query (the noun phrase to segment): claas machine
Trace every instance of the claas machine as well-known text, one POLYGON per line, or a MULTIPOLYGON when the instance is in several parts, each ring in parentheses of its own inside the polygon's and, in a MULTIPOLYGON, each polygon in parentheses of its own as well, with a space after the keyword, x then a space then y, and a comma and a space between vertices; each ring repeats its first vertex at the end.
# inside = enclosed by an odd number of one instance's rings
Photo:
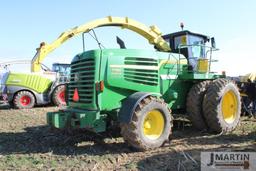
MULTIPOLYGON (((11 106, 15 108, 22 109, 28 109, 32 108, 36 105, 44 105, 49 103, 53 103, 53 104, 58 106, 65 105, 65 84, 69 79, 70 68, 70 64, 54 63, 51 69, 41 64, 43 71, 39 70, 38 71, 34 70, 30 73, 11 72, 7 72, 4 80, 0 81, 2 82, 0 96, 7 95, 7 100, 11 106)), ((11 65, 18 62, 12 62, 11 65)))
MULTIPOLYGON (((45 44, 46 43, 42 42, 37 50, 36 54, 30 62, 31 64, 31 73, 9 72, 5 79, 0 82, 2 82, 0 96, 7 95, 9 104, 15 108, 22 109, 28 109, 32 108, 36 105, 43 105, 51 103, 57 106, 66 106, 65 97, 65 85, 69 80, 70 68, 70 64, 60 63, 54 63, 51 69, 44 65, 43 62, 47 55, 60 45, 60 41, 54 41, 53 43, 47 46, 49 48, 45 48, 45 44)), ((14 61, 6 65, 19 63, 19 61, 14 61)))
MULTIPOLYGON (((87 32, 97 27, 108 26, 122 27, 133 31, 148 39, 150 43, 154 45, 156 50, 126 49, 124 43, 118 39, 121 49, 97 49, 84 52, 76 55, 71 62, 71 70, 70 81, 67 85, 66 94, 67 109, 47 113, 47 122, 52 127, 60 129, 78 129, 82 128, 97 132, 103 132, 112 125, 118 124, 121 129, 121 134, 126 142, 131 146, 139 150, 146 150, 159 147, 169 140, 172 130, 173 114, 177 113, 182 114, 188 114, 194 127, 200 130, 206 130, 217 133, 232 131, 238 124, 240 117, 240 112, 241 106, 239 90, 233 82, 224 78, 226 76, 216 74, 210 70, 212 61, 211 54, 216 48, 214 38, 184 30, 179 32, 169 34, 162 36, 158 28, 155 26, 148 27, 138 22, 128 18, 114 17, 108 17, 96 20, 75 28, 81 32, 87 32), (208 42, 211 40, 211 46, 207 46, 208 42)), ((69 35, 75 35, 70 32, 69 35)))

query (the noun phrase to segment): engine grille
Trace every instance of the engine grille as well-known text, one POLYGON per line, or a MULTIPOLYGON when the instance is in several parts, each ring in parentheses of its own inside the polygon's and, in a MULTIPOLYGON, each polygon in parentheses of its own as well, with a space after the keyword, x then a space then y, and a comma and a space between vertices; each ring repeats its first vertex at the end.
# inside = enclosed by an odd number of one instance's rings
POLYGON ((130 57, 126 57, 125 60, 125 65, 128 67, 125 67, 124 72, 124 76, 125 80, 137 83, 154 86, 158 84, 158 71, 157 67, 158 65, 157 60, 148 58, 142 58, 130 57))
POLYGON ((93 58, 87 58, 85 59, 84 59, 77 61, 71 63, 71 72, 70 77, 69 90, 68 94, 69 101, 74 102, 73 99, 74 92, 76 88, 77 88, 79 96, 79 101, 78 99, 77 103, 90 104, 93 102, 94 88, 94 84, 95 66, 95 62, 93 58))

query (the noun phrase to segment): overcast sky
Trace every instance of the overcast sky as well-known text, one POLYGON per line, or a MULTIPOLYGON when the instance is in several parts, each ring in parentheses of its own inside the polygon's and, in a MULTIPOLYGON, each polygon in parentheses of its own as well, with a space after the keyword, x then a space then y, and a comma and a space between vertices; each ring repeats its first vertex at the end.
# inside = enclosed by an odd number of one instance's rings
MULTIPOLYGON (((31 60, 35 53, 37 48, 42 41, 51 42, 57 38, 61 32, 73 27, 90 21, 94 19, 105 17, 110 15, 123 17, 127 16, 148 25, 157 25, 164 34, 179 31, 179 22, 185 23, 185 29, 215 37, 217 46, 221 51, 214 53, 214 57, 220 61, 215 64, 214 70, 219 71, 226 71, 228 75, 242 75, 249 72, 256 72, 256 66, 255 44, 256 34, 256 1, 250 0, 239 1, 217 0, 213 1, 197 0, 192 1, 178 0, 163 0, 159 1, 147 0, 142 0, 138 1, 132 0, 109 0, 105 1, 99 0, 88 1, 82 0, 65 1, 61 0, 44 0, 44 1, 32 0, 22 1, 12 0, 2 1, 0 7, 0 62, 14 60, 31 60)), ((124 30, 117 28, 100 28, 95 30, 99 39, 105 47, 118 47, 115 40, 115 36, 119 36, 125 41, 128 48, 139 48, 154 49, 143 38, 130 31, 124 30)), ((80 35, 63 45, 47 57, 44 63, 49 66, 54 62, 64 62, 69 63, 76 54, 82 52, 82 40, 80 35)), ((86 49, 92 49, 97 48, 97 45, 88 34, 86 37, 86 49)), ((15 66, 12 70, 23 71, 29 71, 29 65, 27 66, 15 66)))

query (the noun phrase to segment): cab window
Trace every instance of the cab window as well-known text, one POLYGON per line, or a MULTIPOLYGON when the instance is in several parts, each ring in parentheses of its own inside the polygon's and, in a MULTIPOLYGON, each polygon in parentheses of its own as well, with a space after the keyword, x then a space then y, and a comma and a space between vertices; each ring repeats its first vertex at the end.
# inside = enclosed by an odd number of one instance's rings
POLYGON ((203 39, 203 38, 191 35, 189 37, 189 43, 187 44, 191 45, 191 56, 194 57, 205 58, 205 46, 204 48, 205 43, 203 39))

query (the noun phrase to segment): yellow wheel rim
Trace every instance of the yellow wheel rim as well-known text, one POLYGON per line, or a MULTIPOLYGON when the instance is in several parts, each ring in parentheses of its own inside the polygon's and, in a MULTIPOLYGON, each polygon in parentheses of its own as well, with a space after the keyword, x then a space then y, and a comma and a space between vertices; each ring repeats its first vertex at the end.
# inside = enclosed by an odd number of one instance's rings
POLYGON ((153 110, 147 113, 143 123, 143 132, 146 137, 152 140, 154 140, 160 137, 161 136, 164 129, 164 118, 161 112, 157 110, 153 110))
POLYGON ((222 101, 222 111, 223 117, 226 123, 231 124, 229 123, 233 123, 236 117, 237 112, 238 108, 238 101, 236 96, 234 92, 230 90, 224 94, 222 101))

